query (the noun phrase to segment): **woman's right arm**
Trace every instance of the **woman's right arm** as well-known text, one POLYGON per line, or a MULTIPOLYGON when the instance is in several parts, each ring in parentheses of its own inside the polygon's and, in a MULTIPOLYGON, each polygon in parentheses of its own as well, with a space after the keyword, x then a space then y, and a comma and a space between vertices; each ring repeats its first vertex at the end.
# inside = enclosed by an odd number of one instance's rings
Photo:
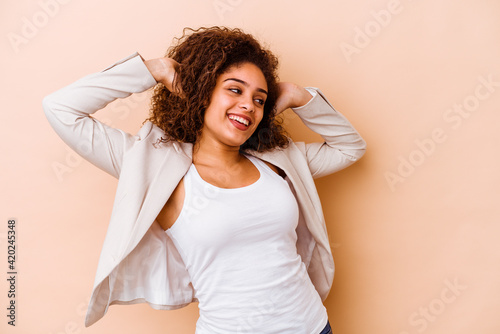
POLYGON ((50 124, 64 142, 84 158, 113 176, 118 177, 120 173, 123 156, 136 140, 143 139, 138 136, 134 136, 121 130, 105 125, 90 115, 103 108, 108 104, 118 98, 124 98, 134 93, 141 93, 157 84, 155 77, 138 53, 135 53, 100 72, 88 75, 65 87, 45 97, 43 101, 43 109, 50 124))

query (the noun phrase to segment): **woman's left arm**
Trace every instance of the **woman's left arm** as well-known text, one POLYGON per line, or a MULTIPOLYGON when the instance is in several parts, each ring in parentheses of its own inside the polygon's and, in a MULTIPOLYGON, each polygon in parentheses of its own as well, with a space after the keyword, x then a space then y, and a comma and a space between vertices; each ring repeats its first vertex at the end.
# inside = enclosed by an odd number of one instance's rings
POLYGON ((308 144, 300 143, 295 143, 305 155, 312 175, 315 179, 338 171, 352 164, 361 158, 365 152, 366 148, 366 143, 350 123, 344 116, 334 109, 319 89, 313 88, 306 88, 290 83, 279 83, 279 93, 276 105, 277 114, 290 107, 301 119, 308 128, 322 136, 325 142, 308 144))

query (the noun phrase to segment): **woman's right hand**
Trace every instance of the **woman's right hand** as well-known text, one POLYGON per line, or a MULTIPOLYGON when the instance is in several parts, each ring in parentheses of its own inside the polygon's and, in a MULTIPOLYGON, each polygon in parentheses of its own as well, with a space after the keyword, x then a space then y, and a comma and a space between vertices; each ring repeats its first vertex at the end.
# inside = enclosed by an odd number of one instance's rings
POLYGON ((166 57, 162 57, 164 58, 159 58, 148 60, 144 62, 146 66, 156 81, 163 84, 169 91, 175 94, 182 95, 182 91, 180 86, 178 83, 174 89, 173 85, 177 74, 177 70, 179 63, 173 59, 166 57))

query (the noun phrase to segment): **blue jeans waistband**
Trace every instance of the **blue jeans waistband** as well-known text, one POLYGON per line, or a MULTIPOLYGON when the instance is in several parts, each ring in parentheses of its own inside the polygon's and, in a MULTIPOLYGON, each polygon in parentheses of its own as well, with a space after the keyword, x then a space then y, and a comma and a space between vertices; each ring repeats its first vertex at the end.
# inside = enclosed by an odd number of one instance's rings
POLYGON ((325 327, 319 334, 332 334, 331 326, 330 325, 329 321, 327 321, 327 323, 325 327))

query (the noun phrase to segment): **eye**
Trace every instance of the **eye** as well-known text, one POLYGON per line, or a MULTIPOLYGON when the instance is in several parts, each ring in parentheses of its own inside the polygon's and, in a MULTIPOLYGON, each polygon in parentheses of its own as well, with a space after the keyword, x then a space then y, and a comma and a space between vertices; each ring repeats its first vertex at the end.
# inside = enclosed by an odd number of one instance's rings
POLYGON ((263 106, 265 103, 266 102, 262 99, 255 99, 255 100, 259 105, 263 106))
POLYGON ((240 89, 238 88, 229 88, 229 90, 237 94, 241 94, 242 93, 240 89))

